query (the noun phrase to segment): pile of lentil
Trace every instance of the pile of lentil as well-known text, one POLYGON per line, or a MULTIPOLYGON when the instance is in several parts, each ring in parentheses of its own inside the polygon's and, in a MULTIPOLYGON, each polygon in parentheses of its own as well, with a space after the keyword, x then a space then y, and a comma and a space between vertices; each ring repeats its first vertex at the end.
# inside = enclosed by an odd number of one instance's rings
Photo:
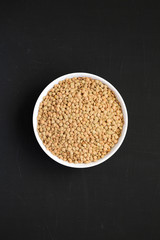
POLYGON ((96 161, 99 159, 104 157, 114 146, 117 143, 122 131, 124 121, 121 107, 114 93, 104 84, 101 81, 86 77, 80 77, 76 78, 66 79, 53 86, 53 88, 49 91, 40 104, 37 120, 38 122, 38 133, 45 146, 52 154, 65 161, 72 163, 87 163, 96 161))

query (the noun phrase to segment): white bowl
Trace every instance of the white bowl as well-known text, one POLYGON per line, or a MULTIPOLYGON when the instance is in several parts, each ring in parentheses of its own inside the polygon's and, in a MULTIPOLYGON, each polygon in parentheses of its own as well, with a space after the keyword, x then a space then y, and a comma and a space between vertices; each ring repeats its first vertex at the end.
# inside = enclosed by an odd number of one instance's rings
POLYGON ((108 159, 118 150, 122 143, 125 137, 127 131, 128 123, 128 116, 126 106, 120 94, 116 89, 114 86, 104 79, 96 75, 88 73, 78 72, 76 73, 72 73, 64 75, 52 81, 42 92, 38 98, 34 108, 33 115, 33 127, 36 138, 39 144, 45 153, 51 158, 57 162, 63 165, 74 168, 86 168, 95 166, 102 163, 108 159), (66 161, 60 159, 56 156, 55 156, 48 150, 46 148, 43 143, 38 134, 37 127, 37 117, 40 103, 42 102, 44 96, 46 96, 48 92, 54 85, 67 78, 72 78, 75 77, 88 77, 99 80, 103 83, 107 85, 115 94, 117 98, 121 105, 123 113, 124 121, 122 132, 117 144, 116 144, 106 156, 100 159, 95 162, 93 162, 86 164, 82 163, 80 164, 70 163, 66 161))

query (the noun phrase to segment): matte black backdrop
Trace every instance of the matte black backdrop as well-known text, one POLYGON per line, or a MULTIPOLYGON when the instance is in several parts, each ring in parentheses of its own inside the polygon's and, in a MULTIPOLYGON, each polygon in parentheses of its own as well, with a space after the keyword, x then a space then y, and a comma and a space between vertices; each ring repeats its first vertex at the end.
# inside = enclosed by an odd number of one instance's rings
POLYGON ((159 15, 160 7, 149 1, 100 1, 94 2, 76 1, 72 3, 57 1, 25 1, 1 2, 0 11, 0 143, 1 150, 0 159, 0 239, 47 240, 70 240, 74 239, 111 240, 160 239, 160 148, 159 144, 160 124, 159 99, 160 91, 160 19, 159 15), (89 169, 72 169, 59 165, 47 157, 40 148, 34 136, 32 128, 32 112, 36 99, 45 86, 54 79, 64 74, 78 71, 94 73, 107 79, 119 90, 126 102, 129 114, 129 127, 127 136, 121 148, 111 159, 99 166, 89 169))

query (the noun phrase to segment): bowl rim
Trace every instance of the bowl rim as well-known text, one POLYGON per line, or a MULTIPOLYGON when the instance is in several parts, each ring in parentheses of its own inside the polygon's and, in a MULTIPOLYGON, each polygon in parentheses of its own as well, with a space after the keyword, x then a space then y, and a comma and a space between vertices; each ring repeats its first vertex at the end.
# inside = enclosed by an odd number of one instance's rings
POLYGON ((105 79, 97 75, 89 73, 83 72, 75 72, 73 73, 69 73, 61 76, 55 79, 46 86, 40 94, 35 104, 32 117, 33 129, 35 136, 40 146, 47 155, 53 160, 65 166, 73 168, 87 168, 99 165, 107 160, 112 156, 115 154, 122 144, 126 135, 128 127, 128 115, 126 106, 124 101, 122 97, 116 88, 109 82, 105 79), (39 108, 39 104, 40 104, 43 98, 54 85, 67 78, 72 78, 75 77, 89 77, 100 81, 108 86, 115 94, 121 106, 123 114, 124 122, 124 123, 120 138, 118 139, 118 143, 113 147, 109 153, 102 158, 96 161, 97 162, 86 163, 88 164, 81 163, 77 163, 77 164, 66 161, 60 159, 56 156, 52 154, 49 150, 47 150, 43 143, 38 134, 37 127, 37 117, 39 108))

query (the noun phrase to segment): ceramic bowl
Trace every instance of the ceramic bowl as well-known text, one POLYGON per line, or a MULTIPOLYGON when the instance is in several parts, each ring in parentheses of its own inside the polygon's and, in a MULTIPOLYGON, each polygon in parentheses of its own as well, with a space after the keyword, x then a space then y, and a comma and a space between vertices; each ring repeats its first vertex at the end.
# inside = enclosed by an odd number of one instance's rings
POLYGON ((59 163, 68 167, 77 168, 86 168, 95 166, 100 164, 104 162, 114 155, 120 147, 126 135, 128 123, 128 116, 126 106, 122 97, 115 87, 113 85, 103 78, 93 74, 81 72, 75 72, 77 73, 72 73, 64 75, 55 79, 49 84, 45 87, 45 88, 41 93, 36 102, 33 113, 33 127, 36 139, 43 150, 50 158, 59 163), (124 123, 121 135, 119 139, 117 144, 113 147, 109 153, 102 158, 96 161, 97 162, 93 162, 86 164, 82 163, 80 164, 70 163, 61 159, 60 159, 56 156, 54 156, 51 152, 47 150, 43 143, 38 134, 37 127, 37 117, 40 103, 42 102, 44 96, 46 96, 48 92, 54 85, 67 78, 72 78, 75 77, 88 77, 99 80, 103 83, 107 85, 115 94, 121 106, 123 114, 124 119, 124 123))

